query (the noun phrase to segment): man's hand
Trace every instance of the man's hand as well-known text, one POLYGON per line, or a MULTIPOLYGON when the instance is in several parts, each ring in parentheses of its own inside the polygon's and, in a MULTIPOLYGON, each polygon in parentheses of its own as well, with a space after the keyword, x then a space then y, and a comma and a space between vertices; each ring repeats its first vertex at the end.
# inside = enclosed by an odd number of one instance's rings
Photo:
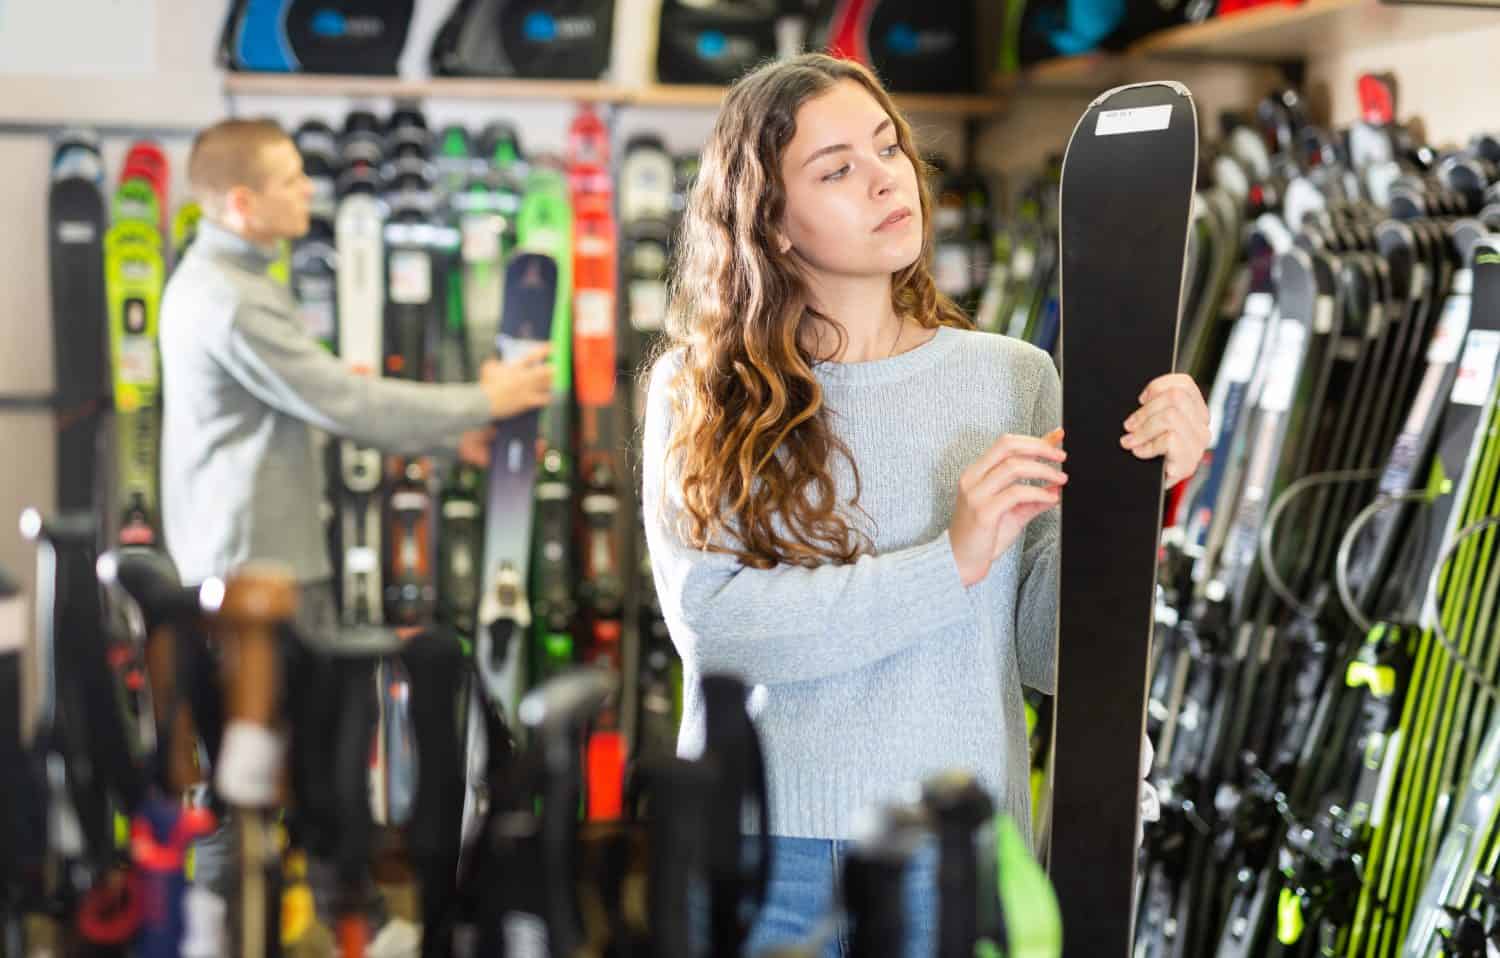
POLYGON ((1153 380, 1139 398, 1141 407, 1124 422, 1125 433, 1120 444, 1142 460, 1165 456, 1165 484, 1169 488, 1192 475, 1202 460, 1210 439, 1209 412, 1200 390, 1191 377, 1181 374, 1169 374, 1153 380))
POLYGON ((465 432, 460 438, 458 446, 458 457, 461 462, 480 468, 487 468, 491 460, 491 453, 496 430, 492 426, 465 432))
POLYGON ((547 405, 551 397, 553 374, 549 359, 550 344, 540 344, 513 361, 490 358, 481 365, 479 382, 489 399, 491 415, 497 419, 503 419, 547 405))

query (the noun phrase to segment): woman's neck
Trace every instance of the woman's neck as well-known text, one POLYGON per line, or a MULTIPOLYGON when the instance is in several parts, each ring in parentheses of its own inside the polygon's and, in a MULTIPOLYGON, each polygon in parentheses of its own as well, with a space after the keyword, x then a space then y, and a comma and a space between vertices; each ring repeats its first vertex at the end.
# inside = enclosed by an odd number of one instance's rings
POLYGON ((807 348, 820 360, 842 363, 858 363, 886 358, 897 353, 912 338, 906 322, 896 311, 889 279, 882 281, 862 277, 843 281, 824 279, 811 289, 814 308, 829 321, 815 321, 807 348))

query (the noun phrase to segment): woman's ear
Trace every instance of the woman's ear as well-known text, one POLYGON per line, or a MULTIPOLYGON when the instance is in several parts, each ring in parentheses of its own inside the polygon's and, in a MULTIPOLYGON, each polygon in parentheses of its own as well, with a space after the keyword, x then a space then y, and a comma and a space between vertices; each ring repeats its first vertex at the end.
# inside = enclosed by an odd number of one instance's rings
POLYGON ((792 245, 790 240, 779 229, 775 234, 776 247, 781 254, 785 254, 789 252, 792 245))

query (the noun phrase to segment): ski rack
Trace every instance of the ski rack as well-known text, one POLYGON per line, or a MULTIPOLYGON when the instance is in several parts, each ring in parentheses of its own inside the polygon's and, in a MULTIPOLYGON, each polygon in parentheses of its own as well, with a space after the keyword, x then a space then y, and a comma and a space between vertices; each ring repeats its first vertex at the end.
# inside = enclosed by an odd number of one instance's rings
POLYGON ((1275 567, 1273 548, 1276 530, 1280 517, 1292 499, 1309 489, 1319 486, 1367 481, 1379 477, 1381 470, 1373 469, 1330 471, 1306 476, 1290 484, 1272 504, 1261 527, 1258 543, 1258 557, 1268 585, 1278 598, 1294 611, 1307 616, 1315 616, 1319 610, 1295 596, 1275 567))
MULTIPOLYGON (((1460 530, 1449 545, 1439 556, 1428 578, 1427 597, 1430 602, 1437 603, 1441 597, 1440 587, 1442 571, 1464 541, 1476 534, 1492 527, 1500 526, 1500 515, 1491 515, 1474 522, 1460 530)), ((1469 657, 1458 650, 1451 640, 1441 622, 1442 615, 1433 617, 1431 628, 1432 634, 1478 689, 1500 704, 1500 689, 1485 678, 1469 657)))
POLYGON ((1393 506, 1405 503, 1421 503, 1424 507, 1430 505, 1434 498, 1426 488, 1393 495, 1380 495, 1359 513, 1346 530, 1336 554, 1335 573, 1335 585, 1340 602, 1349 618, 1359 629, 1361 633, 1368 634, 1374 626, 1359 607, 1348 580, 1349 562, 1355 540, 1366 525, 1377 515, 1393 506))
MULTIPOLYGON (((71 131, 88 130, 100 139, 192 140, 201 130, 199 126, 145 125, 110 123, 92 123, 85 121, 0 121, 0 136, 32 137, 37 136, 55 138, 71 131)), ((64 408, 61 393, 51 392, 0 394, 0 414, 39 414, 58 411, 64 408)), ((100 397, 100 401, 106 403, 106 408, 112 407, 112 397, 100 397)))

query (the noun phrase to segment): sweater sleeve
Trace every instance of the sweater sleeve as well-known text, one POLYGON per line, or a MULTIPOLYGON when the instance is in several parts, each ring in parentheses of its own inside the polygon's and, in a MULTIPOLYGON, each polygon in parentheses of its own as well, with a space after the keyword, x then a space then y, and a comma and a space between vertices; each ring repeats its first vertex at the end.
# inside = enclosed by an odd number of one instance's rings
POLYGON ((963 588, 947 532, 924 544, 880 555, 860 557, 855 563, 807 568, 785 565, 766 570, 746 567, 733 556, 693 547, 678 532, 683 512, 681 489, 666 459, 670 435, 670 380, 679 362, 675 353, 658 361, 650 382, 643 449, 643 504, 648 545, 659 598, 675 645, 684 661, 700 673, 730 673, 753 685, 812 681, 865 668, 974 615, 969 593, 963 588))
POLYGON ((238 383, 269 406, 335 435, 400 455, 455 451, 454 436, 490 421, 487 396, 476 384, 427 384, 357 375, 267 307, 248 302, 237 307, 228 335, 216 357, 238 383))
MULTIPOLYGON (((1017 658, 1023 684, 1048 694, 1055 694, 1059 589, 1059 507, 1047 511, 1028 524, 1023 540, 1020 589, 1016 607, 1015 637, 1017 658)), ((1041 367, 1031 421, 1031 436, 1042 436, 1061 425, 1061 387, 1056 368, 1046 353, 1038 353, 1041 367)))

